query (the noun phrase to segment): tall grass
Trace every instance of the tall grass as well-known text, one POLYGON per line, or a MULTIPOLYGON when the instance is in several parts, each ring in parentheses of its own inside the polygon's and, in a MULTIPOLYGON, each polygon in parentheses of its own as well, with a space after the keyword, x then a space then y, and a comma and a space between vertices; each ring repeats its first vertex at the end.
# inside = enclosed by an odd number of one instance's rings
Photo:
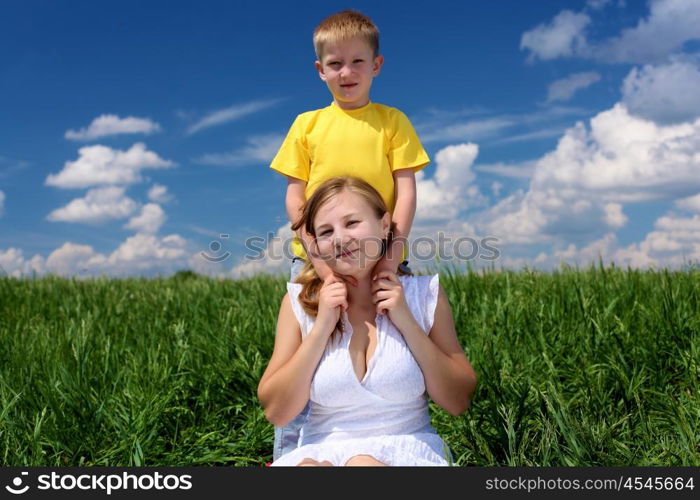
MULTIPOLYGON (((265 419, 256 397, 256 386, 271 353, 278 307, 285 290, 283 278, 262 276, 246 280, 213 280, 184 273, 168 279, 111 279, 77 280, 48 277, 34 280, 0 279, 0 463, 7 465, 261 465, 271 460, 273 428, 265 419)), ((480 379, 470 411, 456 418, 431 405, 434 426, 450 446, 457 465, 700 465, 700 272, 622 270, 600 267, 580 271, 565 268, 548 274, 533 271, 443 272, 440 280, 450 299, 460 339, 480 379)))

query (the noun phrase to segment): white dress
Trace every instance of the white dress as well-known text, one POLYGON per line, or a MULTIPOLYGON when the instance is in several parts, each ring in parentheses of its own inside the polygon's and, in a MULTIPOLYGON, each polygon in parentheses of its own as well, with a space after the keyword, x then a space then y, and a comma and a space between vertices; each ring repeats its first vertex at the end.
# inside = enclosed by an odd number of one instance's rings
MULTIPOLYGON (((402 335, 387 316, 376 315, 377 344, 362 381, 357 379, 348 350, 352 329, 346 313, 341 313, 345 332, 335 341, 329 341, 312 380, 310 391, 310 409, 308 417, 301 429, 300 446, 277 459, 271 466, 295 466, 305 458, 330 462, 334 465, 344 465, 352 456, 369 455, 390 466, 433 466, 448 465, 449 450, 431 425, 427 397, 423 375, 402 335)), ((431 331, 437 302, 439 275, 427 276, 399 276, 407 303, 417 322, 427 334, 431 331)), ((288 282, 287 286, 292 308, 301 328, 302 338, 310 332, 315 319, 305 313, 297 298, 302 285, 288 282)))

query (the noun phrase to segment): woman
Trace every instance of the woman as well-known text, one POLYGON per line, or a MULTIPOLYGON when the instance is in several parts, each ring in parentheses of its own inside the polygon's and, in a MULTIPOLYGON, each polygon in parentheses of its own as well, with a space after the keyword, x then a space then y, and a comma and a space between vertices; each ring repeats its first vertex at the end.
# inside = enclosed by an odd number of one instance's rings
POLYGON ((276 426, 285 426, 310 402, 309 415, 301 431, 300 446, 276 460, 272 465, 448 465, 449 451, 430 424, 427 396, 453 416, 467 411, 476 385, 476 376, 458 341, 448 301, 438 282, 438 276, 400 276, 384 271, 373 277, 373 267, 380 260, 391 239, 391 218, 379 194, 367 182, 351 177, 329 179, 318 187, 306 203, 294 230, 304 225, 307 232, 315 238, 316 250, 336 274, 354 276, 357 286, 347 286, 346 281, 332 275, 323 283, 308 262, 282 300, 278 320, 274 350, 268 366, 259 383, 258 395, 268 420, 276 426))

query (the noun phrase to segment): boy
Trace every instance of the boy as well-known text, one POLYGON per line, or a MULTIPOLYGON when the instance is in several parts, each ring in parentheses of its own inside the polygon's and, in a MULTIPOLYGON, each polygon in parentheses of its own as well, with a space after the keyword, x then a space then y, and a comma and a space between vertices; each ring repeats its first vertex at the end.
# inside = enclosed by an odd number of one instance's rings
MULTIPOLYGON (((376 273, 385 270, 397 271, 407 254, 406 244, 415 213, 416 201, 415 173, 430 162, 408 118, 397 109, 370 102, 369 93, 373 78, 379 74, 384 58, 378 54, 378 29, 369 18, 354 10, 346 10, 324 19, 315 30, 313 39, 317 60, 315 65, 320 77, 327 85, 333 97, 331 105, 325 108, 304 113, 297 116, 270 167, 287 177, 286 210, 291 221, 295 222, 305 201, 320 183, 334 176, 351 175, 362 178, 378 190, 390 210, 396 226, 391 247, 376 268, 376 273)), ((313 242, 302 227, 297 233, 292 244, 293 254, 292 281, 307 256, 306 250, 313 249, 313 242)), ((326 263, 310 252, 309 258, 321 279, 325 279, 330 271, 326 263)))
MULTIPOLYGON (((324 19, 314 31, 313 41, 317 59, 314 66, 332 94, 333 101, 329 107, 298 114, 270 167, 288 178, 285 206, 291 222, 295 222, 300 215, 302 206, 318 185, 332 177, 350 175, 362 178, 378 191, 391 211, 395 227, 392 244, 375 268, 375 274, 383 270, 397 271, 407 254, 406 244, 415 213, 416 203, 415 172, 427 166, 429 159, 407 117, 397 109, 371 102, 368 96, 373 79, 379 74, 384 58, 379 54, 378 29, 370 19, 357 11, 347 10, 324 19)), ((294 280, 308 256, 320 278, 324 280, 332 272, 326 263, 313 252, 315 242, 301 227, 292 242, 293 260, 290 280, 294 280)), ((306 409, 285 428, 275 428, 274 459, 297 447, 298 431, 306 416, 306 409)))

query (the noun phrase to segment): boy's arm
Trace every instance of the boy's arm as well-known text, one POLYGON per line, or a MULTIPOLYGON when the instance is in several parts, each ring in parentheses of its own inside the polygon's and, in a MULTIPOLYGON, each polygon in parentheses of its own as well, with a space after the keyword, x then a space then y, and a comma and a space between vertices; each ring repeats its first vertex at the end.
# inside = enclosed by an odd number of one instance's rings
MULTIPOLYGON (((292 225, 296 223, 302 214, 302 208, 306 200, 305 195, 306 182, 292 177, 288 177, 288 184, 285 202, 287 214, 292 225)), ((308 234, 303 226, 296 230, 296 235, 300 240, 308 257, 314 265, 318 273, 319 269, 316 266, 316 262, 312 255, 314 248, 312 236, 308 234)), ((323 280, 324 278, 319 271, 319 275, 323 280)), ((325 262, 321 262, 321 265, 325 265, 325 262)))
POLYGON ((416 206, 416 186, 414 168, 397 169, 393 174, 395 186, 395 206, 392 215, 392 220, 395 225, 392 244, 384 256, 375 269, 375 275, 383 270, 389 270, 394 273, 396 273, 401 262, 404 248, 408 246, 408 238, 412 225, 415 214, 416 206))

